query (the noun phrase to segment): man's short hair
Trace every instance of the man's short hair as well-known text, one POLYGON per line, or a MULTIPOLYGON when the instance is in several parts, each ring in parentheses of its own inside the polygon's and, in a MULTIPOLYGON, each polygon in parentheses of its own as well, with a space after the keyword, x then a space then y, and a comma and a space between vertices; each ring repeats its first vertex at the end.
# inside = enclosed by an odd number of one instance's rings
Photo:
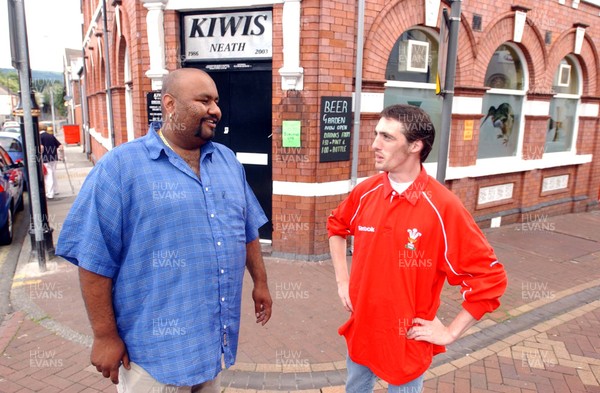
POLYGON ((403 126, 403 133, 410 144, 420 139, 424 145, 420 153, 420 160, 422 164, 425 161, 432 149, 435 138, 435 128, 428 114, 421 109, 415 106, 398 104, 386 107, 381 113, 379 117, 399 121, 403 126))

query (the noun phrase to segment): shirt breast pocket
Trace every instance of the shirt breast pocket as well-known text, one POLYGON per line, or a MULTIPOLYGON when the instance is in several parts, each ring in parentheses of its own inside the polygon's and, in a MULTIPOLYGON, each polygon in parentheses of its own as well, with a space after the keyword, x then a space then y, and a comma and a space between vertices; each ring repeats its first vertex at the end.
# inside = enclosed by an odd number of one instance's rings
POLYGON ((247 216, 246 202, 243 193, 239 194, 230 192, 223 191, 218 194, 216 203, 217 205, 217 213, 221 223, 230 235, 239 236, 245 235, 245 227, 247 216))

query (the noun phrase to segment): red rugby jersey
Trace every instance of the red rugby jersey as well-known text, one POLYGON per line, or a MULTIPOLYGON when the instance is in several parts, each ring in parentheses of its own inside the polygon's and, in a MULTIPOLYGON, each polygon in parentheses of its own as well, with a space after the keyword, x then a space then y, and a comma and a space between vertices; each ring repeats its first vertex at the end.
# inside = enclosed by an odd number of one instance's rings
POLYGON ((440 305, 440 295, 446 278, 451 285, 460 286, 464 308, 476 319, 496 309, 507 284, 506 274, 502 265, 498 262, 493 250, 469 213, 454 194, 428 175, 423 167, 421 173, 409 188, 400 195, 391 187, 387 173, 378 174, 360 183, 332 213, 327 224, 329 236, 341 236, 354 235, 354 249, 350 278, 350 297, 354 310, 347 322, 339 328, 339 333, 346 338, 349 354, 353 361, 368 367, 379 377, 394 385, 401 385, 416 378, 425 372, 431 363, 433 355, 443 352, 445 348, 425 342, 406 339, 406 333, 410 328, 415 317, 433 320, 440 305))

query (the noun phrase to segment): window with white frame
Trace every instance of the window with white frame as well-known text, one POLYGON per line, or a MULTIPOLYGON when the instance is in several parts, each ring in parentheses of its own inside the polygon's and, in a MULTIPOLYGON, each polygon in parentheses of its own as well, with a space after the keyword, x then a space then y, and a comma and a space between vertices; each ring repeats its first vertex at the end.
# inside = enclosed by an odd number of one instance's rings
POLYGON ((413 28, 406 31, 399 37, 392 50, 389 57, 386 70, 386 87, 384 97, 384 106, 399 104, 406 104, 419 107, 428 113, 437 133, 433 147, 426 162, 436 162, 439 148, 439 133, 441 129, 441 121, 442 101, 435 93, 438 68, 438 60, 439 44, 437 32, 423 28, 413 28))
POLYGON ((129 50, 128 45, 125 50, 124 59, 124 72, 125 94, 126 123, 127 129, 127 140, 130 141, 135 138, 134 128, 133 97, 133 82, 131 70, 129 54, 129 50))
POLYGON ((489 63, 485 77, 485 86, 490 88, 484 96, 483 101, 484 117, 481 122, 480 127, 478 154, 478 159, 516 156, 521 129, 522 110, 526 91, 526 77, 521 53, 517 47, 507 43, 502 45, 496 50, 489 63))
POLYGON ((553 89, 556 94, 550 102, 550 117, 546 136, 545 153, 572 151, 573 141, 577 124, 577 119, 578 107, 581 95, 581 88, 579 66, 576 60, 570 56, 566 56, 560 63, 554 77, 553 84, 553 89))

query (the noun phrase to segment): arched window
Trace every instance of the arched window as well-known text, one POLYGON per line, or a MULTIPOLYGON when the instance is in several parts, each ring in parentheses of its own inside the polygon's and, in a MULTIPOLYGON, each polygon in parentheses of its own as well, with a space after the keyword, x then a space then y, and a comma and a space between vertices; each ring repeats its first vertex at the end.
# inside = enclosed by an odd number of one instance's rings
POLYGON ((521 54, 517 47, 505 43, 496 50, 489 63, 485 77, 485 86, 490 88, 484 96, 483 105, 484 117, 480 126, 478 154, 478 159, 516 156, 521 129, 522 110, 526 89, 526 77, 521 54))
POLYGON ((406 31, 399 37, 392 50, 389 57, 386 70, 386 78, 387 82, 385 86, 384 107, 395 104, 406 104, 420 107, 429 114, 436 130, 435 142, 426 162, 436 162, 439 148, 439 133, 441 129, 441 121, 442 101, 435 93, 438 62, 439 45, 437 31, 421 28, 413 28, 406 31))
POLYGON ((560 152, 564 152, 572 150, 573 146, 574 133, 577 126, 578 105, 581 97, 581 83, 580 78, 579 65, 573 57, 567 56, 560 63, 554 77, 553 84, 553 89, 556 94, 550 102, 550 118, 546 138, 545 153, 560 152))

